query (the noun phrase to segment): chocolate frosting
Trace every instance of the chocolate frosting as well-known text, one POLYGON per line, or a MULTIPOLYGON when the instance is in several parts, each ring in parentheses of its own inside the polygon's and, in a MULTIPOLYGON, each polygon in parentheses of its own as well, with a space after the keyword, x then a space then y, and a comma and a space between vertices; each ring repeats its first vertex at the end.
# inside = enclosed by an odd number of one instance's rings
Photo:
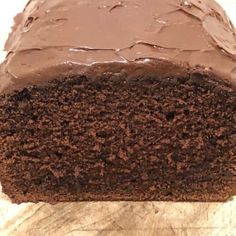
POLYGON ((52 79, 77 74, 85 74, 96 76, 106 73, 115 73, 128 75, 153 74, 161 74, 167 76, 188 73, 189 68, 201 68, 201 70, 210 71, 235 84, 236 84, 236 36, 235 29, 223 10, 214 0, 125 0, 121 1, 115 0, 30 0, 23 12, 15 17, 15 24, 4 48, 8 51, 8 55, 2 66, 0 77, 0 92, 10 91, 34 84, 45 82, 52 79))

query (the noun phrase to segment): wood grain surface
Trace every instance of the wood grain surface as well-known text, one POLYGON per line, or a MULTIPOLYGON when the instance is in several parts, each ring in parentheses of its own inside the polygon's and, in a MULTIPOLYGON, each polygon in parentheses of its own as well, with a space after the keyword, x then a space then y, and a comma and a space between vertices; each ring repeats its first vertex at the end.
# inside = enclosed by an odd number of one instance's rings
MULTIPOLYGON (((103 236, 195 236, 236 236, 236 198, 226 203, 182 203, 160 202, 91 202, 63 203, 52 205, 44 203, 32 204, 31 203, 18 205, 11 203, 7 196, 2 193, 0 185, 0 236, 103 236)), ((12 23, 13 16, 23 8, 28 0, 10 0, 6 1, 0 1, 0 48, 2 48, 12 23)), ((236 0, 217 0, 221 3, 232 18, 236 26, 236 0)), ((0 60, 3 60, 5 53, 0 50, 0 60)))
POLYGON ((91 202, 69 203, 63 203, 52 205, 43 203, 35 204, 24 204, 18 205, 12 204, 4 194, 0 194, 0 219, 4 222, 0 222, 0 235, 19 236, 29 236, 33 235, 42 236, 96 236, 103 236, 124 235, 131 236, 135 235, 146 236, 152 235, 169 236, 175 235, 180 236, 236 236, 236 216, 235 212, 236 206, 236 201, 230 201, 227 203, 182 203, 160 202, 91 202))

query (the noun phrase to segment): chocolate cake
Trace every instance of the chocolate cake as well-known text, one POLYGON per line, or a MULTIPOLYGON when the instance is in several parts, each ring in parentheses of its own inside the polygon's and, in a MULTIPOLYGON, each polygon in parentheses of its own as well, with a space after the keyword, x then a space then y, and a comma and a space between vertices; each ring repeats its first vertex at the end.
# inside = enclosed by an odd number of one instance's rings
POLYGON ((122 1, 114 0, 31 0, 27 5, 23 12, 16 16, 13 30, 6 44, 8 55, 1 67, 0 82, 0 178, 4 192, 16 203, 45 201, 50 202, 93 200, 136 200, 199 201, 225 201, 236 194, 236 36, 234 27, 220 6, 214 0, 126 0, 122 1))

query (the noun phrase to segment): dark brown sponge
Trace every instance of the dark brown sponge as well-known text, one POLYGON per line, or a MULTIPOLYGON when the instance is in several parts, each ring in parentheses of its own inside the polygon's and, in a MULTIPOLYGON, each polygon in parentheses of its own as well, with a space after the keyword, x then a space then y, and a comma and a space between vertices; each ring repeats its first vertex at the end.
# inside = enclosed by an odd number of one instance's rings
POLYGON ((174 77, 162 78, 148 76, 144 77, 128 79, 114 75, 95 79, 82 76, 76 76, 59 80, 55 80, 41 86, 34 86, 6 95, 0 95, 0 160, 1 170, 0 177, 4 191, 17 203, 27 201, 37 202, 42 201, 50 202, 88 200, 155 200, 194 201, 224 201, 236 194, 236 89, 229 83, 219 79, 214 75, 196 71, 185 77, 174 77))

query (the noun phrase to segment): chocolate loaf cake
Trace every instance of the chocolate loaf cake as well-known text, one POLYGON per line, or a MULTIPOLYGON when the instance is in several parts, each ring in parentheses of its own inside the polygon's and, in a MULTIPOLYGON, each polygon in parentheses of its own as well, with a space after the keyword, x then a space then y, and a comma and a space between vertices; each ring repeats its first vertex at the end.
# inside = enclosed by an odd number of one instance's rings
POLYGON ((15 17, 15 25, 6 44, 8 55, 1 67, 0 82, 0 178, 4 192, 16 203, 45 201, 51 202, 91 200, 136 200, 199 201, 225 201, 236 194, 236 36, 234 27, 220 6, 214 0, 164 0, 98 0, 31 0, 27 5, 23 12, 15 17))

